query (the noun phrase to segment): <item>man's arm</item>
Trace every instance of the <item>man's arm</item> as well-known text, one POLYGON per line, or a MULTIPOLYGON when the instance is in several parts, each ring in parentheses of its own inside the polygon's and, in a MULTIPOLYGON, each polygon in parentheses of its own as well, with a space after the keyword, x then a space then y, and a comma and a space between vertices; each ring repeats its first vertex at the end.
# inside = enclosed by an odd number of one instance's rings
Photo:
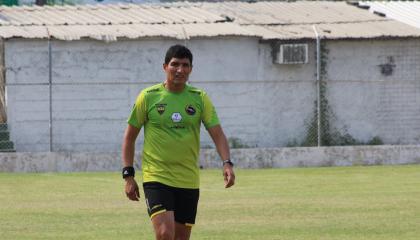
MULTIPOLYGON (((135 145, 136 139, 141 129, 136 128, 129 124, 128 125, 124 134, 123 142, 122 147, 122 159, 124 167, 133 167, 135 151, 135 145)), ((134 177, 126 177, 125 179, 126 183, 125 190, 127 197, 131 200, 135 201, 139 201, 140 196, 139 189, 134 177)))
MULTIPOLYGON (((220 125, 217 125, 208 129, 207 129, 212 139, 216 146, 216 148, 220 157, 221 157, 222 161, 226 160, 230 160, 230 152, 228 142, 226 137, 220 125)), ((223 165, 223 173, 225 184, 225 188, 228 188, 235 184, 235 175, 233 170, 233 166, 227 163, 223 165)))

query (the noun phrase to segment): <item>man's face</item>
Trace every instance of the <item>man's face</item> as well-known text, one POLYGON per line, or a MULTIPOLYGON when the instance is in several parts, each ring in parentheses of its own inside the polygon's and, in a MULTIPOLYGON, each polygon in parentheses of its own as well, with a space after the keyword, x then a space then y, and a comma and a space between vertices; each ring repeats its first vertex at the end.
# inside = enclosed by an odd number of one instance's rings
POLYGON ((187 58, 181 58, 183 59, 176 58, 172 58, 168 64, 163 64, 164 71, 166 72, 166 79, 169 84, 173 84, 177 85, 186 83, 190 74, 192 70, 192 66, 189 59, 187 58))

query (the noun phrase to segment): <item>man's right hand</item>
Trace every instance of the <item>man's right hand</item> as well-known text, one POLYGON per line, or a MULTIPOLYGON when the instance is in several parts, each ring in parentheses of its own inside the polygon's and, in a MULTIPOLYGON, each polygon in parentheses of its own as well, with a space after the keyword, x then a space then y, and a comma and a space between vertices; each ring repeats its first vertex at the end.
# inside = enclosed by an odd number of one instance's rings
POLYGON ((134 178, 135 177, 129 177, 125 178, 126 183, 125 187, 125 191, 126 195, 130 200, 135 201, 139 201, 140 196, 139 189, 138 185, 134 178))

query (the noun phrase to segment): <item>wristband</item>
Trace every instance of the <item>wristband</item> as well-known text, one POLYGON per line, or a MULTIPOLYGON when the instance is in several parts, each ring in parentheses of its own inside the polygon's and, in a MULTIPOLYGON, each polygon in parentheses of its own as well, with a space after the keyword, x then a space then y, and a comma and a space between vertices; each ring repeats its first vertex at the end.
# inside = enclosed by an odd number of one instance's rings
POLYGON ((135 171, 134 167, 130 166, 126 167, 125 166, 122 170, 122 176, 124 179, 128 177, 134 177, 135 175, 135 171))
POLYGON ((228 164, 232 166, 233 167, 234 166, 233 162, 229 159, 227 160, 223 160, 223 166, 226 164, 228 164))

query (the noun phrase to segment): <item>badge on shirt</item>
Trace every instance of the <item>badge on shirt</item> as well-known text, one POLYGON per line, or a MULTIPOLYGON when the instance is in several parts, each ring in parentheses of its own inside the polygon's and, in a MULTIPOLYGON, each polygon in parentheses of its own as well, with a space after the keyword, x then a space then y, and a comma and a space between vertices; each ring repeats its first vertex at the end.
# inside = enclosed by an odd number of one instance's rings
POLYGON ((196 112, 195 108, 191 105, 187 105, 185 109, 186 113, 189 115, 194 115, 196 112))
POLYGON ((156 104, 156 108, 159 114, 162 115, 164 113, 166 104, 156 104))
POLYGON ((181 121, 182 119, 182 117, 180 113, 176 112, 172 114, 171 118, 174 123, 177 123, 181 121))

